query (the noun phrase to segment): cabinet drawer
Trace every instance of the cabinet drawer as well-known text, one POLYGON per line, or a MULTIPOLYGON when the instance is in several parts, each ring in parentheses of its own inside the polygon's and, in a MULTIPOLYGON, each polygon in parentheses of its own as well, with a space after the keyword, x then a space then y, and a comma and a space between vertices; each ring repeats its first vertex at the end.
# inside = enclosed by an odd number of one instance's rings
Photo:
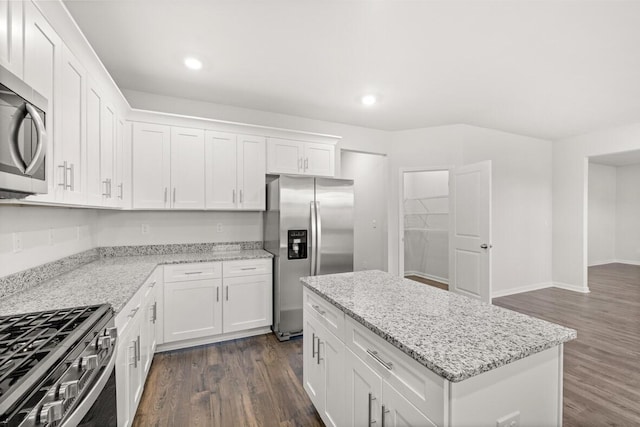
POLYGON ((257 275, 272 274, 272 259, 267 259, 248 260, 226 261, 223 264, 223 278, 257 275))
POLYGON ((344 336, 345 316, 342 311, 324 299, 305 288, 304 289, 303 297, 304 301, 304 308, 312 317, 316 319, 340 340, 344 341, 344 336))
POLYGON ((212 263, 204 263, 182 264, 168 265, 164 266, 164 283, 198 280, 216 278, 221 278, 222 274, 222 263, 218 262, 212 263))
POLYGON ((135 317, 141 306, 152 291, 158 287, 158 285, 161 281, 161 274, 162 272, 161 267, 156 267, 147 279, 122 309, 116 314, 115 325, 118 329, 119 334, 123 332, 130 322, 131 319, 135 317))
POLYGON ((374 369, 403 396, 437 425, 444 425, 445 387, 445 380, 405 354, 400 350, 387 342, 348 316, 345 323, 345 342, 348 348, 374 369))

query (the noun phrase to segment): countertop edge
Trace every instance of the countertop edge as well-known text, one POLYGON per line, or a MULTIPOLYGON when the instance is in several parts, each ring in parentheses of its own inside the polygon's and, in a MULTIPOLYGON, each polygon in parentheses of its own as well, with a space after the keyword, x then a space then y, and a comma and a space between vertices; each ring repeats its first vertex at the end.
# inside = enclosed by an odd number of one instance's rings
POLYGON ((578 337, 575 332, 557 340, 551 341, 545 345, 522 349, 518 354, 510 356, 508 360, 498 360, 482 365, 473 371, 451 372, 447 371, 430 361, 418 356, 399 341, 355 313, 340 304, 301 279, 301 282, 305 287, 336 307, 353 319, 419 363, 441 377, 453 383, 460 382, 473 377, 535 354, 560 345, 578 337))

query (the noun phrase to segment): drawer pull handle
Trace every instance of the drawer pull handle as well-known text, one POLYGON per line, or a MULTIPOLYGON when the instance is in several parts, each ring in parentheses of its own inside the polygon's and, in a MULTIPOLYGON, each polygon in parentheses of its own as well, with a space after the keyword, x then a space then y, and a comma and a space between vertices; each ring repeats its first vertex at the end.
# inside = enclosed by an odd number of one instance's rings
POLYGON ((129 313, 128 318, 133 318, 136 314, 139 309, 139 307, 135 307, 137 308, 131 310, 130 315, 129 313))
POLYGON ((242 268, 240 269, 244 271, 249 270, 256 270, 257 267, 244 267, 246 268, 242 268))
POLYGON ((312 305, 312 308, 316 311, 321 315, 324 316, 326 313, 326 311, 319 309, 321 308, 317 305, 312 305))
POLYGON ((316 357, 316 338, 315 333, 312 333, 312 359, 316 357))
POLYGON ((157 282, 155 279, 154 281, 149 284, 149 288, 153 288, 157 282))
POLYGON ((385 425, 385 414, 391 412, 387 409, 386 409, 385 405, 382 405, 382 411, 381 417, 382 415, 382 421, 381 426, 384 427, 385 425))
POLYGON ((183 274, 188 275, 194 275, 201 274, 204 272, 200 271, 195 271, 197 272, 186 272, 183 274))
POLYGON ((320 357, 320 346, 321 342, 319 337, 317 337, 318 342, 317 347, 317 364, 319 365, 321 360, 325 360, 320 357))
POLYGON ((377 351, 373 350, 367 349, 366 352, 370 355, 387 369, 392 371, 393 366, 392 362, 387 362, 385 361, 379 356, 377 351))

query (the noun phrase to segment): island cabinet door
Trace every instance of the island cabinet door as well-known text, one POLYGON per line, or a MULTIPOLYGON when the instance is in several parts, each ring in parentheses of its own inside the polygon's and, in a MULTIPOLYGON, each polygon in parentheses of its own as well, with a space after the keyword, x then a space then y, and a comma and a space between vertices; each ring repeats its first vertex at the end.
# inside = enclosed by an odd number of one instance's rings
POLYGON ((436 427, 436 425, 412 404, 401 394, 394 388, 385 381, 383 381, 382 389, 383 400, 380 411, 380 416, 382 421, 381 425, 387 427, 436 427))
POLYGON ((322 412, 321 396, 324 394, 324 385, 321 366, 318 354, 319 341, 320 339, 318 329, 321 327, 305 310, 303 314, 304 318, 303 355, 303 382, 304 388, 318 412, 322 412))
POLYGON ((318 343, 317 351, 318 351, 324 386, 322 389, 322 417, 327 426, 340 427, 344 425, 345 395, 345 377, 344 373, 345 359, 345 344, 337 338, 323 326, 319 326, 320 337, 318 343))
POLYGON ((382 379, 377 373, 350 350, 347 348, 345 358, 345 371, 346 391, 347 395, 345 401, 346 406, 345 415, 345 425, 353 427, 379 425, 382 392, 382 379))

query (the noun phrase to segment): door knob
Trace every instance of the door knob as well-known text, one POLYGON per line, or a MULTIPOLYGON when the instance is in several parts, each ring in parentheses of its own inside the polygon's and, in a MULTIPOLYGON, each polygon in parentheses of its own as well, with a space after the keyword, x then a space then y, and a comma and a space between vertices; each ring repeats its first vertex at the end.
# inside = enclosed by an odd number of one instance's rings
POLYGON ((481 244, 480 248, 483 249, 493 248, 492 247, 492 245, 485 244, 481 244))

